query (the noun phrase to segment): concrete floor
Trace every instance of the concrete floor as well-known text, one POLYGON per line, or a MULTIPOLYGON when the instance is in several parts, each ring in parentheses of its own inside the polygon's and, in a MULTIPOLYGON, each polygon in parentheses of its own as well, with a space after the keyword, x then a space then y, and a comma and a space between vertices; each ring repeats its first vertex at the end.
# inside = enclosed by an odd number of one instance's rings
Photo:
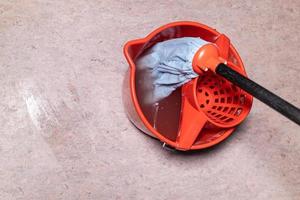
POLYGON ((202 0, 184 1, 141 1, 77 0, 71 1, 51 0, 45 1, 39 0, 0 0, 0 175, 0 200, 17 199, 35 200, 48 199, 199 199, 300 199, 300 127, 255 100, 251 114, 246 122, 241 125, 232 137, 215 148, 205 151, 187 154, 174 153, 164 150, 158 141, 150 139, 142 134, 131 125, 124 114, 121 97, 121 86, 123 77, 128 67, 122 52, 122 47, 126 41, 144 36, 155 28, 168 22, 180 20, 192 20, 201 22, 216 28, 230 37, 242 57, 250 77, 300 107, 300 64, 300 1, 295 0, 267 1, 207 1, 202 0))

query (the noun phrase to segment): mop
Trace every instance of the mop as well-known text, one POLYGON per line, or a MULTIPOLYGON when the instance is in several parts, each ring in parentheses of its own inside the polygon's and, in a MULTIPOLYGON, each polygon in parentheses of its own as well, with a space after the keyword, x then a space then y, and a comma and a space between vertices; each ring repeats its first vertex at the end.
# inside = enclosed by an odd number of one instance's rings
MULTIPOLYGON (((186 83, 199 76, 199 71, 194 71, 192 64, 196 53, 200 48, 212 50, 214 53, 214 45, 207 42, 199 38, 193 37, 185 37, 181 38, 171 39, 156 44, 147 50, 143 55, 139 57, 136 63, 139 69, 143 71, 143 82, 138 83, 146 92, 143 101, 150 104, 153 104, 170 95, 173 91, 182 86, 186 83)), ((234 84, 279 112, 299 125, 300 125, 300 110, 296 107, 244 76, 226 65, 226 61, 215 64, 215 73, 223 77, 234 84)), ((207 66, 201 66, 204 74, 208 70, 207 66)), ((201 53, 204 54, 205 50, 201 53)))
POLYGON ((137 61, 137 65, 139 69, 143 71, 143 82, 139 83, 142 88, 146 91, 146 95, 143 97, 145 102, 149 104, 153 104, 166 97, 170 95, 176 89, 192 79, 197 77, 198 75, 192 68, 192 60, 197 50, 207 42, 199 38, 189 37, 184 37, 182 38, 173 39, 158 43, 144 53, 137 61))

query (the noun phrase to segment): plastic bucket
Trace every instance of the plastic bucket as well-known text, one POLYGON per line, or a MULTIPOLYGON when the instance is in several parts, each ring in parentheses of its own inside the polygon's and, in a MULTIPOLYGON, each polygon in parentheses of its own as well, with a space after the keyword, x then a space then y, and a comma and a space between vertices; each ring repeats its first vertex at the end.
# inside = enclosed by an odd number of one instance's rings
MULTIPOLYGON (((164 133, 153 126, 145 115, 145 113, 141 107, 140 103, 137 96, 136 69, 135 61, 139 55, 140 55, 147 49, 157 43, 169 39, 183 37, 198 37, 209 42, 214 43, 221 34, 214 29, 200 23, 184 21, 185 22, 176 22, 165 25, 155 30, 144 38, 130 41, 125 44, 124 49, 124 54, 129 64, 129 68, 125 76, 123 84, 123 102, 125 110, 130 121, 139 129, 145 133, 158 139, 164 143, 174 148, 181 150, 191 150, 208 148, 219 143, 225 139, 235 130, 236 126, 232 127, 219 127, 215 126, 209 122, 206 123, 201 132, 192 145, 185 147, 178 146, 178 141, 176 141, 176 136, 174 137, 164 133)), ((230 44, 228 56, 228 61, 234 63, 242 73, 246 75, 242 60, 232 44, 230 44)), ((247 116, 252 104, 252 97, 248 96, 247 110, 243 115, 247 116)), ((174 125, 179 126, 175 122, 174 125)), ((166 118, 161 120, 167 120, 166 118)))

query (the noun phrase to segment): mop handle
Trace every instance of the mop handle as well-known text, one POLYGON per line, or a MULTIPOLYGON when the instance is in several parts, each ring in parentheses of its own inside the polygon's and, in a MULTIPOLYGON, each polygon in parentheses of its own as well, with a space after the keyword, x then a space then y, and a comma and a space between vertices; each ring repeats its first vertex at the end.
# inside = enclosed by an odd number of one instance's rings
POLYGON ((220 63, 216 68, 215 72, 245 91, 258 99, 264 103, 277 111, 297 124, 300 125, 300 109, 291 104, 273 93, 258 84, 239 73, 222 63, 220 63))

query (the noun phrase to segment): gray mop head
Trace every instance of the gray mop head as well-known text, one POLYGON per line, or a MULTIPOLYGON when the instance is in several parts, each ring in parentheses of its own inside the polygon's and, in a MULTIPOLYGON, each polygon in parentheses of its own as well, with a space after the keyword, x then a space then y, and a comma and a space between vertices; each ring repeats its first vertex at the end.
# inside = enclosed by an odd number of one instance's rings
POLYGON ((142 55, 137 59, 136 65, 137 69, 142 71, 142 79, 138 83, 139 87, 142 87, 146 94, 143 98, 143 102, 148 104, 152 104, 157 102, 162 99, 168 96, 177 88, 181 86, 192 79, 198 76, 193 70, 192 66, 192 62, 194 55, 199 48, 208 43, 200 38, 190 37, 184 37, 182 38, 172 39, 158 43, 149 49, 142 55))

